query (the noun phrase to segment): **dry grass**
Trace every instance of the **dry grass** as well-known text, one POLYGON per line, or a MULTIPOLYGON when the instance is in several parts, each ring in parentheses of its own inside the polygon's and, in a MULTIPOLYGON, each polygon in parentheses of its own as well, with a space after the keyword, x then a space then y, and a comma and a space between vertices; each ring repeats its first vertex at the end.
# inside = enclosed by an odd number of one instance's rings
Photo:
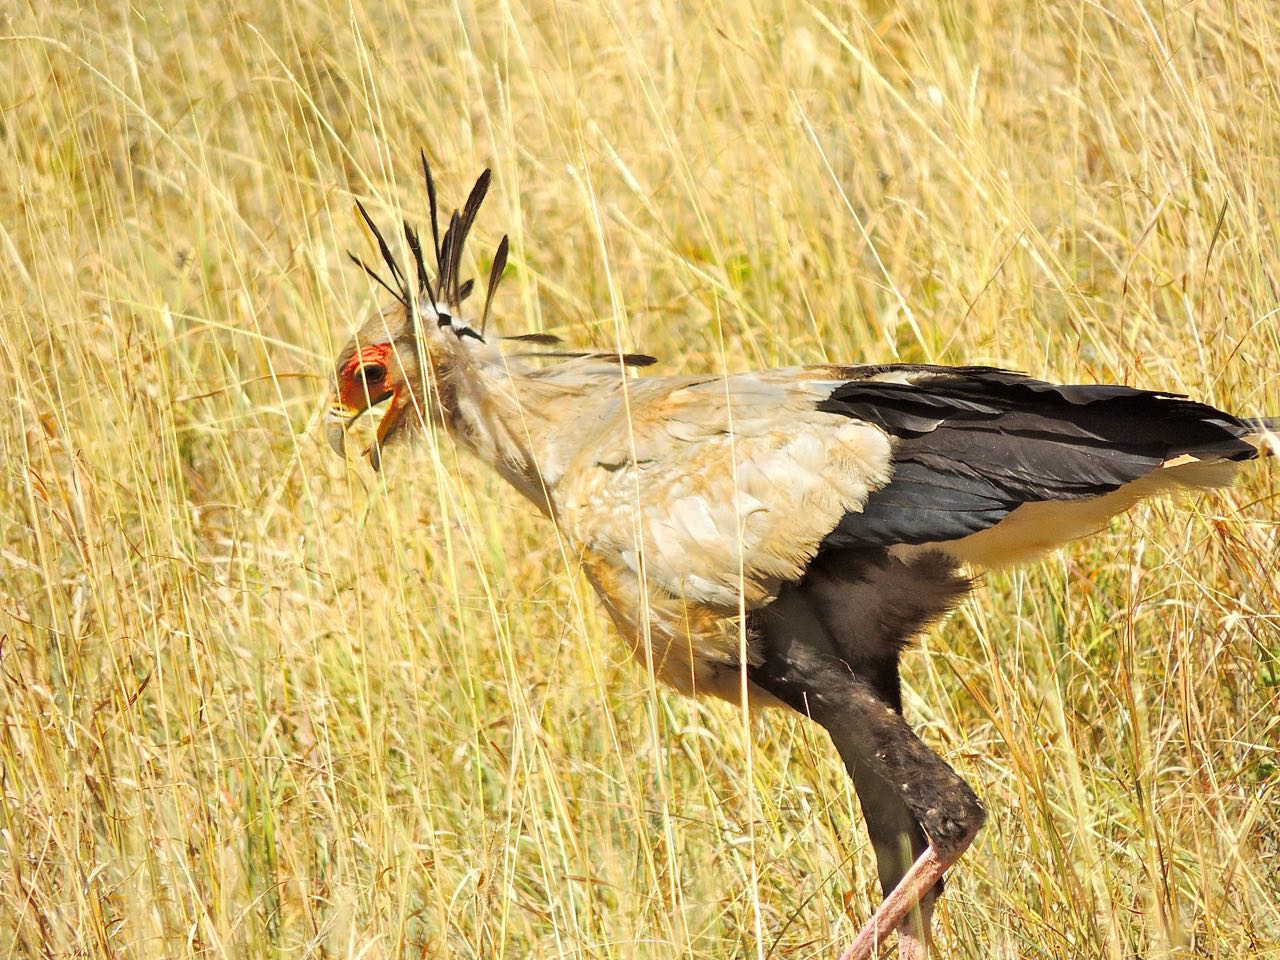
MULTIPOLYGON (((1268 0, 1216 3, 814 2, 498 2, 477 7, 248 2, 96 5, 47 0, 0 21, 0 657, 0 957, 832 958, 872 905, 873 871, 853 799, 825 739, 791 719, 684 701, 646 684, 542 525, 510 493, 447 450, 400 452, 382 479, 333 459, 315 431, 330 356, 376 298, 342 253, 365 244, 351 198, 423 215, 413 157, 425 143, 453 197, 484 164, 495 167, 495 198, 480 221, 479 257, 509 229, 515 268, 499 302, 499 322, 662 354, 670 371, 834 359, 992 362, 1065 379, 1103 378, 1186 391, 1245 414, 1278 413, 1280 10, 1268 0)), ((909 714, 987 799, 993 820, 952 882, 940 917, 947 957, 1280 957, 1280 611, 1274 467, 1260 465, 1230 494, 1145 508, 1093 540, 987 588, 907 662, 909 714)))

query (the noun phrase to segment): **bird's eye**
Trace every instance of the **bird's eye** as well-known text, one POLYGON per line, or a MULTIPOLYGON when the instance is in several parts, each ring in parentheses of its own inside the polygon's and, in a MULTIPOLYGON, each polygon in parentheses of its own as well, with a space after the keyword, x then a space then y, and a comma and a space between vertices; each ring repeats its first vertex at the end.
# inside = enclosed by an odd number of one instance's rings
POLYGON ((386 372, 386 368, 382 364, 376 363, 367 363, 358 368, 353 375, 355 380, 367 384, 376 384, 381 382, 385 378, 386 372))

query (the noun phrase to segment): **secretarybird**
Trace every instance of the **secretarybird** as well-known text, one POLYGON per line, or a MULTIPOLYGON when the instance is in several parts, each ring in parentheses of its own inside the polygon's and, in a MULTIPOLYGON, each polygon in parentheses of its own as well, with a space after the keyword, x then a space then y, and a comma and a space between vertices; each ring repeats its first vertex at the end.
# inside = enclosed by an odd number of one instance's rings
POLYGON ((1140 499, 1181 487, 1204 488, 1229 484, 1238 462, 1256 457, 1275 421, 1244 420, 1181 396, 1111 385, 1057 385, 991 367, 908 364, 804 366, 733 375, 634 377, 627 370, 655 362, 644 355, 565 352, 549 334, 497 337, 485 324, 507 260, 507 237, 497 247, 481 309, 467 306, 474 282, 461 280, 462 252, 491 179, 486 170, 441 236, 435 187, 424 154, 422 163, 430 209, 429 246, 406 222, 402 237, 411 256, 406 270, 361 204, 358 209, 377 241, 386 276, 352 258, 397 301, 365 323, 337 359, 326 437, 340 455, 350 423, 371 407, 387 402, 368 455, 377 470, 387 443, 432 423, 493 468, 553 522, 622 635, 653 674, 680 691, 797 710, 826 728, 853 781, 874 849, 885 899, 843 958, 869 958, 896 928, 901 957, 927 956, 931 913, 944 873, 970 844, 986 817, 968 784, 914 734, 902 714, 898 659, 910 639, 953 608, 971 588, 970 571, 1022 561, 1092 532, 1140 499))

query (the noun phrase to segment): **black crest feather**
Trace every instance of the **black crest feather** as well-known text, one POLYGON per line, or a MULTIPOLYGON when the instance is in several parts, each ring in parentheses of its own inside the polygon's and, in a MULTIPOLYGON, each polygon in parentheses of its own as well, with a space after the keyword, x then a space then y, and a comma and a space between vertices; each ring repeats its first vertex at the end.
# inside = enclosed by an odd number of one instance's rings
POLYGON ((348 257, 358 266, 371 278, 389 292, 403 305, 408 309, 409 303, 403 293, 394 289, 375 271, 367 264, 353 253, 348 250, 348 257))
POLYGON ((441 272, 441 247, 438 223, 438 203, 434 182, 424 149, 420 155, 429 204, 429 210, 437 272, 441 272))
POLYGON ((557 345, 563 342, 561 337, 548 333, 535 332, 526 334, 506 336, 502 338, 505 340, 523 342, 546 346, 552 346, 557 345))
POLYGON ((492 299, 505 269, 508 256, 509 244, 509 237, 504 234, 497 248, 491 268, 486 295, 482 312, 481 329, 482 335, 485 329, 492 299))
POLYGON ((363 219, 375 237, 380 253, 401 290, 405 292, 407 285, 404 276, 393 254, 380 231, 359 199, 356 199, 356 206, 363 219))
MULTIPOLYGON (((450 315, 456 314, 460 306, 475 290, 475 279, 461 279, 462 261, 466 242, 488 192, 492 179, 491 170, 486 168, 476 180, 461 210, 453 213, 442 238, 440 231, 438 195, 425 150, 419 153, 428 200, 432 245, 435 264, 435 278, 431 276, 418 231, 407 221, 402 223, 404 239, 412 257, 415 277, 412 284, 380 230, 361 201, 355 201, 361 219, 373 234, 380 256, 390 273, 390 279, 385 278, 352 252, 349 256, 367 275, 390 293, 407 309, 411 309, 419 297, 426 296, 431 302, 447 309, 450 315)), ((479 333, 460 323, 452 323, 459 335, 483 340, 483 332, 494 295, 507 261, 509 241, 504 235, 496 251, 488 282, 479 333)))
POLYGON ((403 227, 406 240, 414 257, 418 286, 418 293, 430 293, 430 276, 424 261, 420 240, 416 231, 405 220, 403 227))
POLYGON ((646 367, 657 363, 657 359, 651 355, 627 353, 597 352, 536 351, 516 354, 521 357, 570 360, 586 359, 623 365, 629 367, 646 367))

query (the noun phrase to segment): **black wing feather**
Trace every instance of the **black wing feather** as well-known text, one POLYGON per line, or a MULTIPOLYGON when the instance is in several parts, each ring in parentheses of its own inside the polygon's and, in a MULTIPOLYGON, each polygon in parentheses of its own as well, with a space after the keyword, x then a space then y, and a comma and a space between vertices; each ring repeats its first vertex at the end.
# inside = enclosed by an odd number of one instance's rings
POLYGON ((848 369, 861 377, 842 384, 818 408, 874 424, 895 438, 892 480, 871 494, 861 511, 846 514, 824 541, 824 548, 864 545, 917 544, 953 540, 990 528, 1023 503, 1098 497, 1148 474, 1182 454, 1205 460, 1245 460, 1257 455, 1255 447, 1241 438, 1252 432, 1250 423, 1184 397, 1112 385, 1056 385, 995 368, 908 366, 848 369), (905 371, 915 383, 865 379, 876 373, 905 371))

